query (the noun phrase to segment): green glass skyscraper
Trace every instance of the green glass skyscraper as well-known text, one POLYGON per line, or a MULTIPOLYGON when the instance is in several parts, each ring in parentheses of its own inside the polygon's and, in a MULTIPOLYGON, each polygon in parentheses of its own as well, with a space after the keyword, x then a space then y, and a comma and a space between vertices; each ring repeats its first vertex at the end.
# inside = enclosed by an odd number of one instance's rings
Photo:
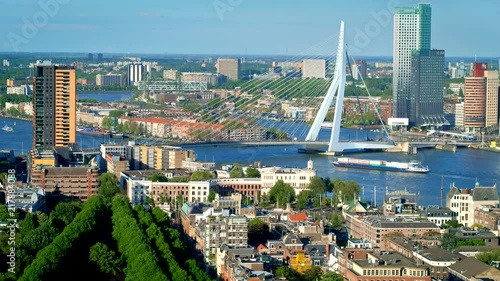
POLYGON ((393 75, 393 117, 400 118, 408 118, 410 111, 410 101, 412 52, 418 50, 431 50, 431 8, 430 4, 420 4, 414 8, 407 7, 395 9, 394 18, 393 75))

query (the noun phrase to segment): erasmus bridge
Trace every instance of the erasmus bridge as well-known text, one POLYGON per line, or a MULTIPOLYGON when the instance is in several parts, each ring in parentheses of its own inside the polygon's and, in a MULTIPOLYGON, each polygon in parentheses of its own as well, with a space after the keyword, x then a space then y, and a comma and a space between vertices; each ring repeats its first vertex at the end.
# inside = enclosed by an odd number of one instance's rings
MULTIPOLYGON (((200 113, 201 117, 214 116, 221 118, 218 111, 224 110, 231 113, 224 116, 230 119, 251 122, 255 115, 248 112, 254 112, 259 100, 275 99, 260 107, 272 107, 274 102, 282 104, 282 109, 284 103, 292 103, 296 107, 313 109, 317 113, 311 126, 300 126, 295 122, 273 122, 266 124, 267 128, 272 127, 292 134, 291 140, 244 141, 232 142, 227 141, 227 145, 270 146, 285 145, 301 145, 299 152, 311 153, 322 152, 329 154, 337 154, 369 150, 382 150, 394 147, 394 143, 390 140, 384 125, 383 129, 388 141, 376 141, 342 140, 340 135, 346 80, 346 69, 350 67, 344 37, 344 22, 341 21, 339 37, 331 37, 331 40, 338 40, 336 54, 323 56, 300 55, 282 63, 282 67, 292 67, 305 60, 315 59, 326 61, 326 69, 330 69, 331 84, 328 79, 298 78, 291 75, 291 78, 273 78, 268 74, 264 75, 264 79, 257 77, 243 84, 238 90, 237 97, 246 98, 246 102, 236 101, 235 104, 244 109, 237 114, 226 109, 234 103, 228 98, 220 100, 217 104, 207 104, 205 110, 200 113), (331 107, 335 102, 335 107, 333 119, 331 133, 329 140, 319 140, 320 130, 331 107), (306 95, 294 96, 294 92, 305 90, 306 95)), ((321 45, 330 51, 333 47, 326 42, 312 48, 312 53, 320 50, 321 45)), ((202 144, 202 143, 188 145, 188 146, 223 145, 223 141, 202 144)), ((371 106, 375 108, 379 121, 383 124, 374 101, 370 96, 371 106)), ((325 69, 325 64, 313 67, 325 69)), ((233 128, 229 124, 229 129, 238 130, 237 126, 233 128)), ((358 96, 358 106, 360 106, 358 96)), ((364 80, 360 77, 363 84, 364 80)), ((316 71, 320 69, 312 69, 316 71)))

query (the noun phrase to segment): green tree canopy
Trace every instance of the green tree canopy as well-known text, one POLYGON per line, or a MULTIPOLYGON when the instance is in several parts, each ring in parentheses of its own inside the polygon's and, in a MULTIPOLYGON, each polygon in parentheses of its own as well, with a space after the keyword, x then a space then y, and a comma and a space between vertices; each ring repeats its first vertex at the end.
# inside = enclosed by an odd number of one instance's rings
POLYGON ((164 174, 159 173, 152 175, 148 176, 148 180, 152 181, 153 182, 168 182, 168 179, 164 174))
POLYGON ((458 239, 454 234, 450 233, 446 233, 442 236, 441 241, 441 248, 445 249, 449 249, 449 250, 453 249, 457 247, 458 239))
POLYGON ((206 170, 200 170, 193 172, 193 174, 191 176, 191 181, 200 181, 207 180, 213 178, 213 176, 211 172, 206 170))
POLYGON ((210 203, 214 201, 216 197, 216 192, 214 190, 210 190, 210 191, 207 198, 208 202, 210 202, 210 203))
POLYGON ((104 197, 107 198, 111 199, 112 198, 116 195, 121 193, 121 188, 120 188, 118 180, 115 174, 111 173, 104 173, 100 175, 98 179, 99 183, 99 188, 98 193, 104 197))
POLYGON ((492 251, 479 253, 476 257, 479 260, 489 265, 492 265, 492 261, 500 261, 500 250, 494 250, 492 251))
POLYGON ((342 281, 344 280, 343 276, 337 273, 332 271, 329 271, 324 274, 323 275, 320 280, 323 281, 342 281))
POLYGON ((250 167, 245 170, 245 177, 248 178, 260 178, 261 175, 258 169, 251 167, 250 167))
POLYGON ((315 196, 317 196, 326 192, 326 186, 324 182, 320 177, 314 176, 315 177, 311 177, 310 182, 308 186, 308 188, 312 193, 315 196))
POLYGON ((331 218, 330 222, 333 228, 339 228, 341 227, 343 222, 342 221, 342 217, 338 214, 335 213, 332 217, 332 220, 331 218))
POLYGON ((101 272, 112 275, 116 274, 120 268, 120 261, 117 257, 115 252, 109 249, 107 245, 103 243, 99 242, 91 246, 89 253, 89 262, 95 264, 99 268, 101 272))
POLYGON ((255 219, 250 220, 248 224, 248 234, 249 244, 252 245, 256 246, 259 244, 265 244, 270 235, 269 229, 269 225, 262 220, 258 218, 253 218, 255 219))
POLYGON ((340 179, 333 179, 332 182, 335 195, 339 201, 345 202, 349 202, 355 199, 357 199, 360 191, 360 187, 358 183, 357 182, 348 180, 349 181, 343 181, 340 179))
POLYGON ((240 164, 234 164, 232 170, 231 168, 230 174, 229 172, 231 178, 242 178, 243 176, 242 168, 240 164))
POLYGON ((314 281, 321 280, 321 278, 323 274, 323 270, 318 266, 312 266, 311 268, 306 270, 303 274, 304 276, 304 280, 309 281, 314 281))
POLYGON ((293 202, 295 199, 295 192, 293 188, 288 184, 283 182, 283 180, 278 180, 275 185, 271 188, 269 195, 271 203, 275 203, 277 207, 285 208, 287 204, 293 202))

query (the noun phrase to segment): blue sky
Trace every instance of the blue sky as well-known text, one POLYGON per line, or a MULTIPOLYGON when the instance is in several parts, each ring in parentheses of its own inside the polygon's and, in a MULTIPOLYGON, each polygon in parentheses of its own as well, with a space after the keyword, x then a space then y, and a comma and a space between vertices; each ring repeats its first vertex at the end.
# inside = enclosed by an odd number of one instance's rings
MULTIPOLYGON (((3 13, 0 19, 0 51, 66 52, 139 53, 181 54, 244 54, 246 49, 248 54, 297 54, 338 35, 339 21, 346 21, 347 43, 354 49, 356 54, 364 56, 383 55, 392 55, 392 39, 393 27, 391 6, 413 6, 421 1, 415 0, 311 0, 307 1, 287 0, 147 0, 140 1, 90 0, 83 1, 70 0, 0 0, 3 13), (52 3, 49 8, 42 8, 40 3, 52 3)), ((499 56, 500 34, 500 0, 435 0, 427 2, 432 4, 432 47, 445 50, 447 56, 499 56)))

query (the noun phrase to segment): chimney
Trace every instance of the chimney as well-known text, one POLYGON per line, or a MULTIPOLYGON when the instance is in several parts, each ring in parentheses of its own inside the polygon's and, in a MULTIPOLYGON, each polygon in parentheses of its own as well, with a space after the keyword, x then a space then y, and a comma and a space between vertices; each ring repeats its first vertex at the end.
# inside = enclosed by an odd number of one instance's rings
POLYGON ((330 245, 327 241, 326 246, 326 254, 327 260, 329 258, 330 254, 330 245))

